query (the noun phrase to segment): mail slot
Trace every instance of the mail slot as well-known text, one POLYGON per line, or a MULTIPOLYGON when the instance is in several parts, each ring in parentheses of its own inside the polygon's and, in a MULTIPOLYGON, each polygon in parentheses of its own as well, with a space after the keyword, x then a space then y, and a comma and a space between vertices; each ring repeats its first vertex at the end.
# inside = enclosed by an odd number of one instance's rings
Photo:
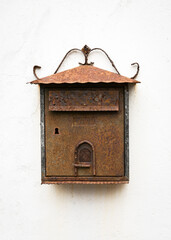
POLYGON ((124 77, 119 74, 97 68, 87 63, 78 67, 71 69, 40 79, 38 79, 30 83, 40 84, 41 100, 41 147, 42 169, 42 183, 67 183, 98 184, 121 183, 128 183, 129 179, 129 143, 128 120, 128 84, 138 83, 136 80, 124 77))
POLYGON ((119 109, 119 91, 114 88, 112 89, 103 89, 91 88, 87 89, 83 88, 77 89, 66 89, 49 91, 49 110, 52 111, 118 111, 119 109))

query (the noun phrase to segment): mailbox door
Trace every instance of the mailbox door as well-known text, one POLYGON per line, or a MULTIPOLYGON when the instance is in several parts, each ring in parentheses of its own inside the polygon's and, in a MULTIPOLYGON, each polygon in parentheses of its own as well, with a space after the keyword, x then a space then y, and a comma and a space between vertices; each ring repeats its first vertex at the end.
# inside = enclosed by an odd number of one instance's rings
POLYGON ((51 88, 45 88, 45 149, 46 167, 45 171, 47 177, 67 177, 78 176, 107 177, 119 177, 124 176, 124 89, 121 87, 117 87, 110 89, 95 89, 89 88, 75 89, 71 88, 67 89, 51 88), (96 92, 96 96, 94 96, 94 91, 96 92))

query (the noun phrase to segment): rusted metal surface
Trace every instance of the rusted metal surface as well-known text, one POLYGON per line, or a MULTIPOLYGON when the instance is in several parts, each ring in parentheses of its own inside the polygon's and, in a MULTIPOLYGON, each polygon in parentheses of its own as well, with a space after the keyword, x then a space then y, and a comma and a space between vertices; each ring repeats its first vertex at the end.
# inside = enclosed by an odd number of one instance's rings
POLYGON ((70 181, 66 180, 66 181, 57 180, 53 181, 55 180, 49 181, 51 180, 46 180, 42 181, 42 184, 59 184, 57 185, 64 184, 87 184, 91 185, 92 184, 100 185, 105 184, 109 185, 110 184, 128 184, 129 182, 130 181, 126 180, 121 179, 120 181, 116 180, 112 181, 92 181, 94 180, 90 181, 83 181, 85 182, 81 181, 70 181))
POLYGON ((75 165, 74 163, 75 171, 75 176, 78 176, 78 168, 86 167, 91 168, 92 168, 92 175, 96 176, 95 160, 95 156, 94 147, 90 141, 84 140, 85 141, 81 141, 76 147, 75 152, 75 165))
POLYGON ((113 176, 115 177, 103 176, 104 177, 100 176, 65 176, 67 177, 63 176, 64 177, 59 176, 55 177, 56 176, 47 177, 47 176, 42 180, 47 181, 74 181, 78 181, 82 182, 87 181, 92 181, 96 182, 101 181, 127 181, 129 180, 128 177, 124 176, 117 177, 113 176))
POLYGON ((30 83, 35 84, 57 84, 70 83, 68 84, 77 83, 121 83, 131 83, 129 84, 139 83, 139 81, 122 76, 118 74, 91 66, 87 65, 84 65, 68 70, 40 79, 35 80, 30 83))
MULTIPOLYGON (((92 164, 88 167, 78 167, 78 177, 82 178, 86 176, 92 177, 95 173, 95 178, 101 177, 105 182, 105 177, 111 178, 114 177, 120 177, 124 176, 124 88, 115 88, 115 91, 119 91, 119 111, 115 112, 105 112, 101 111, 95 112, 61 112, 49 111, 49 91, 55 91, 59 89, 46 88, 45 91, 45 116, 46 128, 45 132, 46 154, 46 177, 59 177, 63 178, 75 176, 75 168, 74 164, 80 164, 81 161, 75 163, 75 150, 79 143, 83 141, 91 142, 94 147, 93 153, 95 154, 96 164, 92 164), (59 129, 58 134, 54 134, 55 127, 59 129), (95 171, 93 170, 93 166, 95 166, 95 171)), ((84 91, 85 92, 90 90, 85 88, 84 91)))
MULTIPOLYGON (((84 63, 78 63, 81 65, 92 65, 95 63, 93 62, 88 63, 88 58, 90 53, 97 50, 103 52, 106 56, 117 73, 119 76, 120 74, 114 63, 109 56, 103 49, 99 48, 92 48, 94 49, 89 48, 86 44, 82 49, 74 48, 68 51, 62 60, 58 67, 54 73, 55 74, 56 74, 64 61, 69 54, 75 51, 79 51, 80 52, 84 55, 85 61, 84 63)), ((137 70, 136 74, 132 77, 130 78, 132 79, 136 79, 134 78, 138 75, 140 66, 139 65, 138 63, 133 63, 130 65, 135 65, 137 66, 137 70)), ((36 69, 40 69, 42 67, 35 65, 33 68, 33 72, 36 78, 39 79, 39 78, 36 73, 36 69)))
MULTIPOLYGON (((129 146, 128 142, 129 138, 128 133, 128 90, 127 85, 120 89, 120 96, 122 91, 122 94, 119 104, 120 108, 119 112, 113 112, 113 114, 118 115, 120 111, 123 116, 118 118, 111 118, 111 121, 107 122, 104 117, 104 124, 100 127, 105 129, 104 131, 100 130, 101 139, 98 138, 97 130, 95 133, 93 129, 98 129, 98 124, 103 121, 103 118, 96 117, 100 112, 89 113, 83 112, 83 114, 77 114, 73 112, 49 112, 48 109, 48 92, 52 90, 56 90, 58 89, 45 88, 43 84, 41 87, 41 141, 42 183, 45 184, 111 184, 129 183, 129 146), (100 176, 99 171, 99 164, 97 164, 98 168, 97 172, 95 166, 95 174, 93 174, 92 165, 87 167, 78 167, 78 173, 75 178, 74 164, 76 164, 74 151, 73 155, 71 149, 67 147, 74 145, 78 146, 80 142, 75 140, 83 129, 88 129, 83 131, 88 136, 90 133, 90 139, 92 134, 93 144, 96 138, 97 144, 93 147, 94 159, 95 163, 95 157, 99 161, 99 154, 96 153, 100 150, 106 152, 106 158, 103 165, 103 160, 101 160, 101 167, 107 164, 109 169, 112 163, 114 170, 117 166, 110 161, 106 161, 111 153, 110 148, 115 148, 115 144, 116 139, 123 142, 122 150, 120 153, 123 157, 121 162, 117 157, 117 153, 113 158, 114 162, 119 160, 122 167, 122 176, 115 174, 115 170, 110 176, 105 174, 106 169, 108 171, 105 166, 104 171, 100 176), (60 158, 62 154, 63 158, 63 166, 59 166, 66 172, 62 175, 56 173, 47 175, 47 171, 48 165, 56 166, 61 164, 60 158), (121 136, 115 134, 116 129, 110 132, 110 128, 105 126, 111 124, 111 128, 115 123, 117 126, 119 121, 122 126, 121 136), (64 152, 67 151, 66 155, 59 151, 59 147, 61 140, 63 146, 60 150, 64 152), (68 141, 66 141, 60 137, 61 131, 66 137, 68 141), (64 164, 72 157, 72 164, 66 165, 64 164), (67 167, 73 169, 71 173, 66 174, 67 167), (63 127, 59 127, 58 122, 62 122, 62 117, 63 121, 63 127), (69 119, 65 116, 63 119, 62 115, 68 113, 69 119), (63 131, 65 127, 69 124, 70 121, 70 127, 63 131), (54 122, 52 113, 56 115, 54 122), (76 131, 66 131, 70 128, 76 131), (107 146, 103 147, 98 142, 107 146), (113 137, 113 145, 110 143, 113 137), (51 128, 51 121, 54 125, 51 128), (101 141, 104 135, 104 142, 101 141), (93 134, 97 135, 97 136, 93 138, 93 134), (49 154, 49 160, 46 158, 49 154), (59 113, 59 120, 55 122, 58 118, 59 113), (67 124, 64 124, 67 119, 67 124), (72 134, 78 135, 77 137, 72 134), (46 91, 46 97, 44 96, 46 91), (72 113, 73 117, 71 118, 72 113)), ((81 160, 78 164, 82 164, 81 160)), ((109 113, 105 112, 104 115, 109 113)))
POLYGON ((77 177, 66 177, 68 178, 60 177, 45 177, 42 181, 43 184, 77 184, 125 184, 129 183, 129 181, 128 177, 124 176, 122 177, 102 177, 81 177, 83 178, 77 177))
POLYGON ((114 89, 106 88, 108 89, 100 89, 100 90, 95 88, 87 89, 85 92, 85 89, 81 88, 79 89, 64 89, 49 91, 49 110, 52 111, 118 111, 119 109, 119 91, 114 89))

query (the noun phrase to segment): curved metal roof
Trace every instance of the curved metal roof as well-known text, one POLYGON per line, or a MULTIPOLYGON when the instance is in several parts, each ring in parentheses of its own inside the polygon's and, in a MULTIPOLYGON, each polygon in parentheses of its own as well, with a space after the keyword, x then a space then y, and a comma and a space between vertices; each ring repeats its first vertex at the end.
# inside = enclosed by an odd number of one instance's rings
POLYGON ((140 82, 130 78, 125 77, 115 73, 108 71, 89 65, 81 65, 81 66, 71 69, 58 73, 39 79, 29 82, 32 84, 61 84, 66 83, 70 84, 77 83, 120 83, 118 84, 127 83, 132 83, 130 84, 140 83, 140 82))

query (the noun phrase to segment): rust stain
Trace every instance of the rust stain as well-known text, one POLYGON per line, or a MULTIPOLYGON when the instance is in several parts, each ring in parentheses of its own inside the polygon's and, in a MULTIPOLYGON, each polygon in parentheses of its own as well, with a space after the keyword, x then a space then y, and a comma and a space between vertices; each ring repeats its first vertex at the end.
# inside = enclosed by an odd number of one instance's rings
MULTIPOLYGON (((90 177, 95 176, 90 180, 95 180, 96 177, 111 181, 115 178, 124 176, 124 95, 123 88, 110 88, 111 94, 113 91, 113 96, 118 99, 119 95, 119 111, 110 111, 106 112, 102 111, 62 111, 57 109, 57 111, 49 111, 49 96, 51 96, 52 92, 58 92, 59 88, 45 88, 45 113, 46 129, 45 133, 46 139, 46 161, 46 176, 53 181, 53 177, 59 177, 61 181, 64 178, 69 181, 70 176, 72 180, 80 180, 79 176, 82 181, 85 176, 90 177), (59 134, 54 134, 55 128, 59 134), (87 156, 87 149, 89 152, 89 156, 87 156), (85 119, 83 123, 82 119, 85 119)), ((89 95, 90 88, 84 88, 84 92, 89 95)), ((108 99, 107 89, 103 89, 106 94, 106 99, 108 99)), ((108 103, 109 107, 113 104, 113 100, 108 103)), ((72 94, 73 90, 69 88, 68 91, 72 94)), ((54 100, 50 98, 50 105, 54 100)), ((102 90, 97 89, 97 93, 102 90)), ((69 106, 72 106, 72 102, 70 102, 69 106)), ((66 89, 62 89, 61 91, 66 91, 66 89)))
POLYGON ((46 180, 42 181, 42 184, 59 184, 57 185, 64 184, 74 184, 72 183, 77 184, 97 184, 99 185, 106 184, 110 185, 108 184, 127 184, 130 182, 127 180, 122 180, 122 179, 121 177, 120 181, 114 180, 116 181, 92 181, 94 180, 88 181, 67 181, 69 180, 63 181, 56 180, 54 181, 50 181, 46 180))
POLYGON ((140 83, 139 81, 129 78, 120 75, 112 72, 108 71, 89 65, 83 65, 78 67, 71 69, 55 74, 39 79, 29 82, 32 84, 61 84, 66 83, 70 84, 77 83, 129 83, 131 84, 140 83))
POLYGON ((100 89, 95 88, 87 89, 80 88, 71 90, 71 89, 64 88, 59 90, 49 91, 49 110, 52 111, 119 111, 119 91, 110 88, 100 89))

